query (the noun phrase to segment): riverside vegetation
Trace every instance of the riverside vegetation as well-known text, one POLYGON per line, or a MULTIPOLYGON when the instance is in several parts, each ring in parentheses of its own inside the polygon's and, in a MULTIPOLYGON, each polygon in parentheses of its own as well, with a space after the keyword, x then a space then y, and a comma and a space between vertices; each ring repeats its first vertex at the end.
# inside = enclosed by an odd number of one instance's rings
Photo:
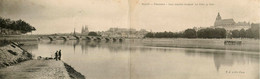
POLYGON ((198 30, 194 29, 187 29, 183 32, 165 32, 167 31, 163 32, 150 32, 145 35, 146 38, 227 38, 225 37, 232 38, 250 38, 259 39, 259 25, 256 25, 256 27, 252 27, 246 30, 244 29, 238 30, 234 30, 230 32, 229 32, 223 28, 206 28, 198 30))

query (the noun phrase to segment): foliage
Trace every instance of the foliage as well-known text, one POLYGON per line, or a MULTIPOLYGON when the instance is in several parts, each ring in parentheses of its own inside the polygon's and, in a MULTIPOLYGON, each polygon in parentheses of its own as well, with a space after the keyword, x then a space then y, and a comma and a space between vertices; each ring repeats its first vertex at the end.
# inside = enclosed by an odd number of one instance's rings
POLYGON ((214 28, 216 29, 210 28, 204 28, 206 29, 201 29, 196 32, 196 30, 194 29, 187 29, 183 32, 174 32, 176 33, 170 32, 159 32, 153 33, 151 32, 146 34, 145 37, 150 38, 225 38, 226 36, 226 30, 221 28, 214 28))
POLYGON ((252 38, 259 39, 259 27, 257 28, 250 28, 246 30, 242 29, 239 31, 240 30, 235 30, 231 31, 231 37, 234 38, 252 38))
POLYGON ((2 18, 0 16, 0 28, 10 29, 13 30, 17 31, 21 31, 21 33, 26 33, 31 32, 37 30, 35 28, 26 22, 22 20, 18 20, 16 21, 8 19, 2 18))
POLYGON ((196 38, 197 37, 196 32, 196 30, 194 29, 186 29, 184 32, 184 37, 189 38, 196 38))
POLYGON ((95 32, 90 32, 89 31, 88 36, 100 36, 95 32))
POLYGON ((183 36, 183 34, 182 33, 178 33, 168 32, 164 31, 166 32, 158 32, 154 33, 150 32, 145 35, 146 38, 179 38, 183 36))
POLYGON ((234 38, 239 38, 240 36, 240 32, 238 30, 235 30, 231 31, 232 35, 230 35, 234 38))
POLYGON ((168 32, 164 31, 166 32, 158 32, 153 35, 157 38, 170 38, 174 35, 173 34, 172 32, 168 32))
POLYGON ((222 28, 214 28, 216 29, 212 28, 205 28, 207 29, 202 29, 198 30, 197 35, 198 33, 198 38, 225 38, 226 36, 226 30, 222 28))
POLYGON ((145 37, 152 38, 154 38, 154 34, 151 32, 150 32, 146 34, 145 37))
POLYGON ((246 31, 243 29, 242 28, 239 32, 239 36, 242 38, 246 38, 246 31))

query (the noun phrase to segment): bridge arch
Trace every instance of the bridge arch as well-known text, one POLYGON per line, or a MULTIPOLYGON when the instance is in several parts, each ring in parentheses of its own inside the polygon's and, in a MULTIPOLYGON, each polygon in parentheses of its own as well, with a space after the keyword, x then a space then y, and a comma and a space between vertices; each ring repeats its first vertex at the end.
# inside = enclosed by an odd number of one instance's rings
POLYGON ((54 41, 54 38, 49 36, 48 39, 49 37, 50 41, 54 41))
POLYGON ((123 38, 119 38, 119 42, 122 42, 123 40, 123 38))
POLYGON ((97 37, 96 36, 97 41, 101 41, 102 39, 103 38, 97 37))
POLYGON ((105 38, 106 41, 110 41, 110 39, 109 38, 105 38))
POLYGON ((65 41, 67 41, 69 39, 64 36, 61 36, 63 37, 59 37, 61 38, 65 41))
POLYGON ((74 37, 78 40, 80 40, 80 37, 78 36, 72 36, 74 37))
POLYGON ((118 40, 116 38, 112 38, 114 43, 116 41, 118 40))
POLYGON ((86 37, 86 40, 90 41, 92 38, 90 37, 86 37))

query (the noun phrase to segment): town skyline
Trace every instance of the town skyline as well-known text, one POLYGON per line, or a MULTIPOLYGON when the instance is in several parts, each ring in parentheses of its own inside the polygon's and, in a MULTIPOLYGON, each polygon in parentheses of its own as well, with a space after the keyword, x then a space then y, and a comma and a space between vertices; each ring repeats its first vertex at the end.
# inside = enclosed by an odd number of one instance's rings
MULTIPOLYGON (((89 31, 105 31, 110 29, 108 28, 133 28, 138 30, 142 29, 146 29, 148 31, 158 32, 163 31, 170 31, 175 32, 182 31, 188 28, 199 27, 208 27, 213 26, 218 12, 220 13, 223 19, 227 19, 232 18, 237 22, 242 22, 259 23, 259 16, 258 5, 246 5, 249 4, 256 4, 260 2, 252 0, 248 1, 234 0, 229 1, 225 1, 225 4, 220 4, 220 2, 216 0, 211 1, 193 0, 189 0, 191 3, 196 1, 201 2, 209 2, 215 4, 212 6, 197 6, 193 7, 187 6, 147 6, 141 5, 141 3, 150 2, 161 2, 156 0, 148 1, 140 1, 135 5, 137 5, 134 10, 128 10, 129 1, 118 0, 102 1, 86 1, 82 0, 76 2, 71 0, 65 1, 52 1, 44 0, 36 1, 32 0, 24 1, 16 1, 0 0, 1 9, 0 16, 4 18, 9 18, 15 20, 21 19, 27 22, 33 26, 37 29, 33 34, 40 34, 63 33, 68 33, 73 32, 74 27, 77 32, 81 32, 81 27, 88 24, 89 31), (230 4, 234 2, 234 1, 238 2, 235 4, 230 4)), ((164 2, 182 2, 184 3, 188 1, 182 1, 178 0, 174 1, 167 0, 164 2)))

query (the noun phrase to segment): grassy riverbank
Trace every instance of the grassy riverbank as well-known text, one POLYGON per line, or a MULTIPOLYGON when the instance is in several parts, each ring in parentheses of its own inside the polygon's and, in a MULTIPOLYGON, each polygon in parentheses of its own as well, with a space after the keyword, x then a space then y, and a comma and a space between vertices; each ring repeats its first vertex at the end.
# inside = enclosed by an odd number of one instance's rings
POLYGON ((148 38, 146 39, 142 39, 141 41, 144 45, 149 46, 166 47, 171 47, 188 48, 197 48, 212 49, 229 50, 246 51, 259 52, 259 40, 257 39, 176 39, 158 38, 148 38), (225 45, 224 42, 226 41, 239 41, 243 42, 239 45, 225 45))

